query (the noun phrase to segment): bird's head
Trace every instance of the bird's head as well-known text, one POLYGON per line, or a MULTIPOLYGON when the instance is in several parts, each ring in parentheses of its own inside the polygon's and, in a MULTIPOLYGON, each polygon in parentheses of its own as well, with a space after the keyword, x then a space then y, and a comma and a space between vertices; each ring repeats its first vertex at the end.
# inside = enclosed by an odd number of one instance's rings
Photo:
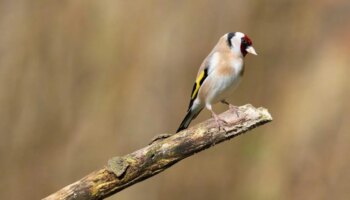
POLYGON ((247 55, 247 53, 254 54, 252 55, 257 55, 257 54, 254 48, 253 48, 251 39, 245 34, 240 32, 230 32, 225 35, 227 39, 227 44, 231 50, 235 53, 237 53, 243 56, 243 57, 247 55))

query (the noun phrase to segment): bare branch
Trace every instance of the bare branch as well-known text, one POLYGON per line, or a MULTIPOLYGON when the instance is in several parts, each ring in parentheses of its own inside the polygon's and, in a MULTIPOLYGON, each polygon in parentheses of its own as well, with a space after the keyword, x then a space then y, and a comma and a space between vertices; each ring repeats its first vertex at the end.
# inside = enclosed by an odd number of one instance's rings
POLYGON ((253 128, 266 123, 272 121, 272 117, 266 109, 262 108, 257 109, 250 105, 247 105, 239 107, 239 119, 233 112, 229 110, 221 114, 220 117, 229 123, 224 128, 219 129, 212 118, 204 122, 166 138, 161 135, 160 139, 141 149, 127 155, 113 158, 108 161, 108 165, 103 168, 91 173, 77 182, 67 186, 55 193, 45 198, 46 200, 59 199, 86 199, 90 200, 103 199, 116 193, 132 185, 157 174, 181 160, 198 152, 224 141, 228 140, 253 128))

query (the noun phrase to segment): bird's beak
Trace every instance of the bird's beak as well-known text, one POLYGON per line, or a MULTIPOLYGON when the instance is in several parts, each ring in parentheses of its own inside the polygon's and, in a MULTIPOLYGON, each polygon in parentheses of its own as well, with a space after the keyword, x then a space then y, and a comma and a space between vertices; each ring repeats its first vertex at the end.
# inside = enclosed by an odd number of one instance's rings
POLYGON ((246 49, 247 52, 254 55, 258 55, 257 54, 255 50, 252 46, 248 46, 246 49))

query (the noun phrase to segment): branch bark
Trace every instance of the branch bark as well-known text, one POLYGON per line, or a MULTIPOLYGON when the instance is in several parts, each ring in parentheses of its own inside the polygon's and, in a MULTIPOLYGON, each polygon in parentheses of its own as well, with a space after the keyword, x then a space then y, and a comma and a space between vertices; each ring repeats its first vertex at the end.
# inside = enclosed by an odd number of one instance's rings
POLYGON ((239 107, 239 118, 230 109, 219 116, 229 123, 222 128, 217 127, 215 121, 211 119, 173 135, 167 138, 158 140, 143 148, 134 152, 121 157, 114 157, 108 161, 108 165, 98 170, 91 173, 80 180, 72 184, 67 186, 45 198, 45 200, 61 199, 68 200, 86 199, 91 200, 103 199, 116 193, 134 184, 146 179, 159 173, 181 160, 198 152, 239 135, 265 123, 272 121, 272 117, 266 109, 262 108, 257 109, 248 104, 244 106, 239 107))

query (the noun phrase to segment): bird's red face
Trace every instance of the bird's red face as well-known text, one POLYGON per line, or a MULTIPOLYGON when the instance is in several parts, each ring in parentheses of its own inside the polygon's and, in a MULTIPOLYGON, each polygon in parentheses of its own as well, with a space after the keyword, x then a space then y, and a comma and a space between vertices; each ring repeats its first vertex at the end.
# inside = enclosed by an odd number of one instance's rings
POLYGON ((255 50, 254 52, 250 52, 250 50, 252 47, 252 42, 250 38, 246 35, 243 35, 245 36, 241 38, 241 47, 240 45, 241 52, 243 55, 244 56, 248 53, 256 54, 255 50))

